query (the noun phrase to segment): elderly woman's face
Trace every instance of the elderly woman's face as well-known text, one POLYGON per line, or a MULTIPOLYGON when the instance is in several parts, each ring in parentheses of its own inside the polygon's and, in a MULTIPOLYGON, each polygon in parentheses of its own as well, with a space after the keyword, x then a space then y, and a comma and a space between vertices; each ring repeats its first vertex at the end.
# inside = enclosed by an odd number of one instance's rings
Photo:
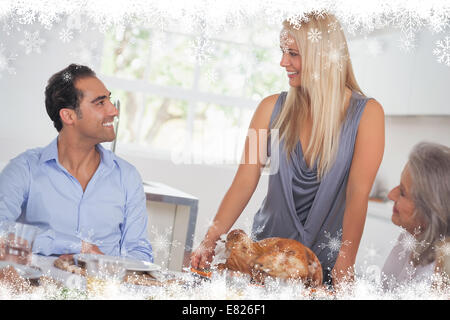
POLYGON ((405 229, 410 233, 413 234, 419 230, 419 228, 423 231, 424 224, 418 217, 414 215, 415 207, 411 192, 412 180, 407 166, 405 166, 401 176, 400 185, 391 190, 388 196, 389 199, 394 201, 393 213, 391 219, 394 224, 401 227, 405 229))

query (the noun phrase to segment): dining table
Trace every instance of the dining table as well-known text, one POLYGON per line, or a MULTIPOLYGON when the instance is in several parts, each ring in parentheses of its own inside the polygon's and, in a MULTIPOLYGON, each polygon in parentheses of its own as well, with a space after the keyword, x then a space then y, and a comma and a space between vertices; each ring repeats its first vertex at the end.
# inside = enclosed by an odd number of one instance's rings
MULTIPOLYGON (((174 279, 185 284, 192 284, 199 279, 189 272, 183 271, 179 272, 167 270, 157 270, 147 273, 162 281, 160 285, 140 285, 124 281, 114 282, 107 279, 103 282, 107 283, 106 288, 101 294, 93 295, 90 291, 88 277, 60 269, 55 266, 55 261, 59 257, 33 254, 30 265, 25 266, 5 261, 0 261, 0 270, 5 267, 12 266, 17 270, 19 275, 29 281, 29 287, 21 292, 13 291, 7 293, 1 290, 5 283, 0 283, 0 299, 100 299, 158 299, 173 295, 170 291, 172 285, 166 285, 165 279, 174 279)), ((127 275, 134 273, 131 271, 127 271, 127 275)), ((14 279, 11 283, 18 282, 14 279)), ((105 287, 105 283, 100 285, 105 287)), ((174 282, 166 282, 171 284, 174 282)))
POLYGON ((80 288, 84 288, 86 285, 86 278, 80 275, 74 274, 60 269, 55 267, 54 264, 55 260, 59 257, 55 256, 46 256, 35 254, 33 254, 31 266, 39 268, 42 272, 43 276, 48 277, 62 284, 70 285, 73 284, 77 284, 80 288))

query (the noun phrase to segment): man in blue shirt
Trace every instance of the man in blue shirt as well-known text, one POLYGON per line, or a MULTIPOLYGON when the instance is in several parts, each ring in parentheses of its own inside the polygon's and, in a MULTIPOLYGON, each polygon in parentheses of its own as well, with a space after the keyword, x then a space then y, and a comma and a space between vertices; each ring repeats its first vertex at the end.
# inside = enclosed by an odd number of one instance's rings
POLYGON ((92 70, 84 66, 73 64, 50 77, 45 93, 46 110, 59 134, 47 147, 28 150, 9 162, 0 175, 0 221, 18 221, 39 227, 42 231, 37 237, 33 247, 33 252, 45 255, 56 255, 72 253, 90 253, 123 256, 141 260, 153 261, 152 249, 147 237, 147 223, 146 200, 140 175, 132 165, 102 147, 100 143, 115 140, 115 135, 113 123, 118 111, 110 100, 110 93, 92 70))

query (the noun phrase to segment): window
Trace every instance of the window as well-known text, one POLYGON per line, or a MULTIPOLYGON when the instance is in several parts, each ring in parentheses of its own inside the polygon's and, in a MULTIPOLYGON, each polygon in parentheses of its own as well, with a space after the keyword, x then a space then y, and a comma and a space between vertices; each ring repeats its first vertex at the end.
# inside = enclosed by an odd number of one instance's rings
POLYGON ((129 26, 107 33, 105 39, 101 70, 113 94, 113 98, 121 101, 120 125, 117 145, 146 152, 176 161, 202 163, 239 163, 247 129, 256 106, 265 96, 282 91, 287 84, 283 71, 279 64, 280 57, 278 41, 279 29, 272 27, 255 27, 251 30, 236 29, 221 33, 216 37, 205 38, 198 34, 172 30, 162 31, 129 26), (179 158, 183 154, 184 159, 179 158))

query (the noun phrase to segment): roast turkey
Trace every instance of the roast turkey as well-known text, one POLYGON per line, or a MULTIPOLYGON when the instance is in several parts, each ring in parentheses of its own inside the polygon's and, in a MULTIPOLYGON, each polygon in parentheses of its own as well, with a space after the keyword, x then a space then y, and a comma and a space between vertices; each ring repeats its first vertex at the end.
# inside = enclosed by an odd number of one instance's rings
POLYGON ((275 237, 266 239, 256 242, 249 238, 244 231, 238 229, 232 231, 227 235, 225 247, 228 255, 225 263, 218 266, 221 270, 225 269, 244 273, 250 275, 253 280, 260 283, 264 283, 264 280, 267 276, 288 280, 288 279, 301 280, 305 285, 314 287, 322 284, 322 270, 320 262, 314 253, 308 248, 296 240, 275 237))

